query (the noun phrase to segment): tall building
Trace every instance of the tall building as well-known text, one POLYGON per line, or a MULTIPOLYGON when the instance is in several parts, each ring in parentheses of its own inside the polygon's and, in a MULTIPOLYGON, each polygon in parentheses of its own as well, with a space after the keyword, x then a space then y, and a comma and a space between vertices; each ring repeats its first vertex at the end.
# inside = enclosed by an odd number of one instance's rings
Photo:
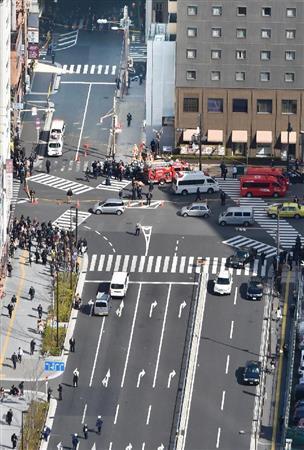
POLYGON ((199 125, 200 118, 203 141, 203 152, 210 153, 264 157, 271 156, 286 159, 288 153, 291 158, 303 158, 303 148, 302 133, 304 129, 304 27, 304 2, 293 0, 238 0, 177 0, 176 91, 176 105, 175 118, 176 140, 188 144, 199 125))

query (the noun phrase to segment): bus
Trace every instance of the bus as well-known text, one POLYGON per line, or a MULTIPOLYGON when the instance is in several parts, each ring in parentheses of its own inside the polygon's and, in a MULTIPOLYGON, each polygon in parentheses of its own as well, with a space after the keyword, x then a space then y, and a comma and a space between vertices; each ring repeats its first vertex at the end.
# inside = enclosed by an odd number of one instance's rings
POLYGON ((196 194, 198 187, 201 193, 211 193, 218 192, 220 189, 218 182, 208 175, 207 175, 202 171, 191 171, 189 172, 180 172, 176 173, 173 179, 172 184, 172 191, 176 194, 186 195, 191 194, 196 194))
POLYGON ((246 175, 265 175, 272 176, 276 177, 278 182, 283 185, 284 185, 288 188, 289 184, 289 180, 288 177, 284 176, 282 168, 278 168, 263 166, 251 166, 246 169, 246 175))
POLYGON ((278 182, 276 177, 272 176, 264 175, 248 175, 240 177, 240 193, 242 197, 281 197, 285 196, 287 189, 286 185, 282 184, 278 182))

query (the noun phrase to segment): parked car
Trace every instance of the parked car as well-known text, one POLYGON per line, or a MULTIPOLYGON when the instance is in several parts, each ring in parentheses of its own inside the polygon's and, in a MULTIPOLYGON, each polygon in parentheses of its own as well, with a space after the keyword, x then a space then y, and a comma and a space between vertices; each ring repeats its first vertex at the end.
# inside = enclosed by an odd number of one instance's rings
POLYGON ((225 269, 221 269, 217 277, 214 281, 214 289, 213 287, 214 293, 216 293, 222 295, 230 294, 232 289, 233 278, 232 275, 229 270, 225 269))
POLYGON ((263 295, 263 285, 262 281, 260 277, 254 277, 248 282, 247 289, 247 293, 246 295, 247 299, 252 300, 261 300, 263 295))
POLYGON ((239 249, 235 250, 234 254, 227 258, 226 262, 226 266, 228 267, 239 268, 243 268, 245 264, 249 263, 251 258, 250 254, 250 250, 246 248, 241 248, 243 249, 239 249))
POLYGON ((124 203, 122 200, 113 198, 111 198, 105 201, 99 202, 97 202, 94 206, 93 205, 92 212, 98 215, 99 214, 114 214, 119 215, 123 214, 125 208, 124 203))
POLYGON ((260 362, 256 361, 247 361, 245 367, 243 375, 243 381, 245 384, 252 385, 257 385, 260 383, 261 371, 261 366, 260 362))
POLYGON ((185 217, 192 216, 196 216, 196 217, 200 216, 206 218, 210 217, 211 213, 211 211, 209 207, 206 203, 193 203, 191 204, 183 207, 180 212, 181 216, 185 217))

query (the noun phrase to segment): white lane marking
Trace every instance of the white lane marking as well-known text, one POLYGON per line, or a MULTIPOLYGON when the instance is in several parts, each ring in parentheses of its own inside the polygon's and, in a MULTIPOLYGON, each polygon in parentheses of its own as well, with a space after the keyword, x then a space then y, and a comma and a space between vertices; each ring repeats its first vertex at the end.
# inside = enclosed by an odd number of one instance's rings
POLYGON ((77 160, 81 143, 84 126, 85 121, 90 97, 92 85, 90 83, 89 86, 86 102, 84 111, 83 116, 83 118, 81 126, 79 138, 76 151, 75 160, 77 160))
POLYGON ((101 340, 103 332, 105 321, 105 317, 103 317, 102 323, 99 335, 98 342, 97 346, 94 360, 92 369, 91 376, 89 384, 89 387, 93 386, 92 385, 94 374, 96 366, 97 358, 99 353, 100 343, 101 345, 101 340))
POLYGON ((107 75, 109 72, 109 65, 106 65, 105 68, 104 74, 107 75))
POLYGON ((222 393, 221 408, 220 408, 222 412, 224 408, 225 399, 225 395, 226 393, 224 390, 222 393))
POLYGON ((164 259, 164 263, 163 267, 162 272, 165 273, 168 271, 168 267, 170 259, 169 255, 168 257, 167 255, 164 259))
POLYGON ((252 275, 255 276, 257 276, 258 270, 258 263, 259 263, 258 259, 255 259, 254 262, 252 275))
POLYGON ((86 414, 87 408, 87 404, 85 404, 83 413, 82 418, 81 424, 84 424, 86 414))
POLYGON ((62 68, 62 72, 60 73, 65 74, 67 71, 67 65, 63 65, 62 68))
POLYGON ((115 413, 114 422, 114 426, 117 422, 118 414, 120 406, 121 405, 117 404, 115 413))
POLYGON ((95 70, 95 65, 91 65, 90 72, 90 74, 94 74, 95 70))
POLYGON ((138 267, 138 272, 143 272, 145 261, 146 256, 145 258, 145 256, 141 256, 140 260, 139 269, 138 267))
POLYGON ((95 266, 97 257, 98 256, 94 254, 93 256, 92 254, 92 257, 90 265, 89 271, 94 271, 95 266))
POLYGON ((146 425, 149 425, 150 418, 152 405, 149 405, 148 412, 147 414, 146 425))
POLYGON ((70 65, 69 73, 72 74, 74 73, 74 65, 70 65))
POLYGON ((147 272, 151 272, 152 270, 153 263, 154 257, 155 256, 149 256, 148 258, 148 262, 146 270, 147 272))
POLYGON ((193 269, 194 259, 194 257, 189 257, 188 266, 187 273, 192 273, 193 269))
POLYGON ((181 258, 179 270, 179 273, 183 273, 184 271, 186 259, 186 257, 185 256, 181 257, 181 258))
POLYGON ((145 442, 143 442, 142 445, 142 449, 140 450, 145 450, 145 442))
POLYGON ((97 74, 101 74, 102 72, 102 68, 103 66, 102 65, 98 65, 98 67, 97 74))
POLYGON ((109 450, 112 450, 112 447, 113 443, 111 441, 109 445, 109 450))
POLYGON ((122 271, 125 272, 127 271, 128 263, 129 263, 130 255, 125 255, 125 257, 123 263, 122 271))
POLYGON ((113 255, 111 255, 113 254, 109 255, 106 268, 106 271, 110 271, 110 270, 112 263, 113 259, 113 255))
POLYGON ((171 269, 171 273, 175 273, 176 271, 177 264, 178 260, 178 257, 177 256, 173 256, 171 269))
POLYGON ((234 321, 232 319, 231 323, 230 334, 229 336, 231 340, 233 336, 234 325, 234 321))
POLYGON ((95 230, 95 232, 96 234, 101 235, 101 233, 97 230, 95 230))
POLYGON ((220 444, 221 429, 219 426, 218 429, 216 443, 216 448, 219 448, 220 444))
POLYGON ((140 386, 141 378, 143 378, 144 377, 146 372, 145 371, 143 368, 139 373, 138 376, 137 383, 136 387, 139 388, 140 386))
POLYGON ((112 69, 111 75, 115 75, 116 71, 116 65, 114 65, 113 64, 112 69))
POLYGON ((229 370, 230 356, 228 353, 226 361, 225 374, 228 374, 229 370))
POLYGON ((83 74, 87 74, 88 70, 88 65, 84 65, 83 74))
POLYGON ((171 385, 171 380, 175 377, 176 373, 175 370, 172 370, 169 374, 168 378, 167 387, 169 389, 171 385))
POLYGON ((247 264, 245 266, 245 275, 249 275, 250 271, 250 266, 251 265, 247 264))
POLYGON ((216 274, 217 270, 218 261, 218 257, 214 257, 212 267, 212 274, 216 274))
POLYGON ((130 272, 135 272, 137 262, 138 256, 136 255, 135 254, 132 258, 131 269, 130 267, 130 272))
MULTIPOLYGON (((175 285, 187 285, 191 286, 196 285, 199 283, 194 281, 188 282, 182 282, 162 281, 129 281, 129 284, 133 284, 154 285, 166 285, 170 284, 175 285)), ((86 283, 110 283, 111 279, 105 280, 93 280, 89 279, 84 281, 86 283)))
POLYGON ((125 362, 123 374, 121 382, 121 388, 123 388, 125 379, 128 362, 132 343, 134 330, 137 313, 139 302, 141 292, 142 284, 140 283, 137 297, 135 309, 134 313, 133 318, 130 335, 129 340, 127 353, 125 362))
POLYGON ((235 289, 234 301, 234 305, 236 305, 237 300, 238 288, 237 286, 235 289))
POLYGON ((168 292, 167 296, 165 309, 164 316, 161 333, 160 341, 158 351, 157 360, 154 375, 153 383, 152 387, 155 388, 158 370, 160 357, 162 346, 163 339, 165 328, 167 315, 169 303, 170 296, 171 294, 172 284, 169 284, 168 292))
POLYGON ((162 256, 157 256, 156 261, 155 267, 155 271, 157 274, 160 270, 161 260, 162 260, 162 256))
POLYGON ((78 64, 76 69, 76 73, 79 74, 81 71, 81 65, 78 64))
POLYGON ((121 258, 122 255, 117 255, 115 264, 114 269, 115 272, 119 270, 119 269, 121 258))

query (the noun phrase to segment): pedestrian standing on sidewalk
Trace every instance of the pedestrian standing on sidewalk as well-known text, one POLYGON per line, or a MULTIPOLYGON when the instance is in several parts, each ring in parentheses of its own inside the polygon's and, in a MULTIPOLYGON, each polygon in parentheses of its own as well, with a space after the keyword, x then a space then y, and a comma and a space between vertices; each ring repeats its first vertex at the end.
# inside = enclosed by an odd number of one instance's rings
POLYGON ((79 377, 79 372, 77 368, 73 371, 73 387, 78 387, 79 377))
POLYGON ((129 112, 127 115, 127 126, 130 127, 132 119, 132 114, 129 112))
POLYGON ((32 339, 30 343, 30 354, 33 355, 35 351, 36 343, 34 339, 32 339))
POLYGON ((38 315, 39 319, 42 319, 43 309, 41 304, 39 304, 37 308, 38 315))
POLYGON ((21 381, 18 386, 20 392, 20 396, 23 397, 24 393, 24 381, 21 381))
POLYGON ((23 362, 22 361, 23 354, 23 350, 20 346, 18 349, 18 355, 17 353, 19 363, 23 362))
POLYGON ((14 294, 11 299, 11 302, 14 307, 15 307, 15 305, 17 302, 17 298, 15 294, 14 294))
POLYGON ((49 159, 47 159, 46 162, 46 171, 48 175, 50 172, 51 163, 49 159))
POLYGON ((282 312, 280 306, 278 306, 276 312, 276 320, 277 322, 281 320, 282 318, 282 312))
POLYGON ((62 401, 62 393, 63 389, 61 384, 59 384, 58 387, 57 392, 58 390, 58 400, 61 401, 62 401))
POLYGON ((233 179, 237 179, 237 168, 235 164, 234 164, 232 168, 232 173, 233 179))
POLYGON ((8 277, 11 277, 12 275, 12 270, 13 270, 11 262, 9 261, 7 264, 7 269, 8 277))
POLYGON ((88 182, 90 182, 90 173, 91 173, 89 168, 87 167, 85 171, 85 180, 88 182))
POLYGON ((52 395, 52 390, 49 386, 48 388, 47 391, 47 400, 49 403, 52 395))
POLYGON ((31 286, 29 290, 29 294, 30 300, 33 300, 35 296, 35 290, 33 286, 31 286))
POLYGON ((15 449, 16 449, 17 445, 18 438, 16 434, 14 432, 11 436, 12 448, 15 449))
POLYGON ((16 369, 17 365, 18 357, 16 353, 17 352, 14 352, 11 357, 12 362, 13 364, 13 368, 16 369))
POLYGON ((220 165, 221 175, 222 179, 224 176, 224 172, 226 168, 226 166, 224 162, 222 161, 220 165))
POLYGON ((226 166, 225 167, 223 173, 223 178, 225 182, 227 176, 228 170, 226 166))
POLYGON ((76 345, 75 341, 75 338, 73 337, 72 336, 69 340, 70 352, 75 352, 75 343, 76 345))
POLYGON ((12 318, 12 314, 14 309, 14 305, 11 303, 10 302, 8 306, 7 306, 9 317, 10 318, 12 318))
POLYGON ((6 423, 10 426, 12 422, 13 416, 13 412, 11 408, 7 411, 6 416, 6 423))

